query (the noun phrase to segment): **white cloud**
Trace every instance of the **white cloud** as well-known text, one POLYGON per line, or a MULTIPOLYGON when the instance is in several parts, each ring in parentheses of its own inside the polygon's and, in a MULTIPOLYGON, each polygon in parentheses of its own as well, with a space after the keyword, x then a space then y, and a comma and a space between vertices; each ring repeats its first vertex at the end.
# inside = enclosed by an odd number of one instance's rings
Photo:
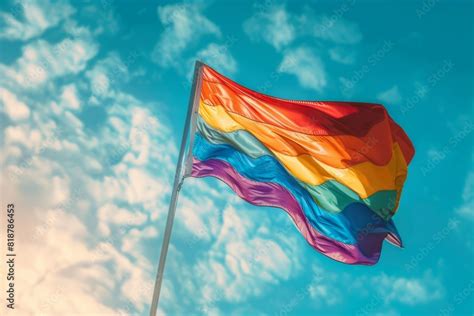
MULTIPOLYGON (((16 209, 15 222, 18 223, 15 236, 17 248, 16 268, 23 273, 15 275, 15 286, 26 289, 16 298, 30 297, 26 302, 14 307, 21 314, 27 315, 39 313, 45 314, 94 313, 112 314, 120 312, 120 307, 108 307, 104 302, 112 298, 115 278, 112 274, 113 269, 105 268, 104 262, 111 260, 110 256, 96 248, 90 225, 80 218, 83 211, 79 203, 82 197, 71 190, 70 176, 74 173, 60 165, 55 160, 45 159, 39 154, 28 153, 26 157, 33 155, 32 163, 27 165, 22 176, 10 181, 8 186, 2 186, 1 202, 14 201, 16 209), (21 213, 20 207, 29 210, 21 213), (66 176, 57 176, 58 171, 66 176), (29 256, 21 256, 24 252, 29 256)), ((2 179, 8 177, 8 171, 2 167, 1 174, 2 179)), ((81 187, 76 173, 74 177, 74 186, 81 187)))
MULTIPOLYGON (((53 155, 48 155, 49 148, 35 154, 33 147, 26 154, 28 163, 23 166, 24 172, 9 184, 8 188, 2 187, 2 203, 9 201, 21 201, 21 206, 31 211, 27 212, 19 212, 17 219, 21 224, 17 234, 18 242, 23 252, 32 254, 25 261, 21 255, 18 267, 22 272, 17 285, 29 290, 27 295, 35 296, 19 308, 20 313, 25 314, 42 312, 48 314, 80 313, 129 314, 143 311, 151 296, 150 292, 154 269, 145 256, 141 245, 145 239, 158 236, 154 228, 145 228, 138 235, 132 228, 144 225, 148 217, 142 209, 147 197, 141 203, 137 200, 131 212, 127 197, 121 199, 115 196, 103 202, 104 197, 98 199, 89 191, 88 184, 96 180, 80 165, 90 157, 101 158, 101 154, 95 155, 73 136, 65 136, 74 146, 80 146, 81 151, 64 154, 57 152, 53 155), (96 214, 99 219, 97 229, 92 219, 96 214), (103 232, 107 239, 102 243, 99 232, 103 232), (71 158, 75 167, 69 168, 71 158), (117 207, 115 202, 128 206, 117 207), (116 295, 119 288, 123 291, 116 295), (114 305, 107 306, 112 300, 114 305), (48 212, 49 207, 55 208, 48 212), (28 260, 35 260, 33 264, 28 260), (51 253, 56 254, 50 258, 51 253)), ((5 144, 2 150, 18 143, 33 144, 37 142, 32 136, 37 134, 39 139, 44 139, 44 132, 25 125, 7 127, 5 144)), ((22 161, 15 160, 2 167, 2 178, 8 178, 9 166, 22 165, 22 161)), ((106 151, 104 142, 94 144, 95 151, 106 151)), ((109 176, 127 184, 128 179, 121 179, 122 173, 109 176)), ((41 128, 49 117, 42 117, 38 122, 41 128)), ((153 195, 154 203, 165 196, 153 195)), ((132 176, 131 185, 141 189, 132 176)), ((111 165, 103 164, 109 174, 111 165)), ((103 187, 107 187, 107 181, 100 177, 99 182, 105 181, 103 187)))
POLYGON ((28 40, 41 34, 46 30, 57 25, 75 12, 74 8, 66 1, 56 1, 52 2, 48 0, 29 0, 27 1, 16 1, 10 8, 9 12, 0 12, 0 39, 21 40, 28 40))
MULTIPOLYGON (((135 228, 130 229, 124 237, 122 241, 122 248, 121 248, 123 252, 131 254, 135 256, 135 258, 139 258, 143 257, 144 249, 141 249, 141 243, 143 240, 153 238, 158 236, 158 230, 153 226, 148 226, 142 229, 135 228)), ((144 222, 139 222, 135 220, 138 226, 144 222)))
POLYGON ((384 274, 372 278, 372 283, 376 288, 380 296, 387 302, 397 301, 404 304, 413 305, 427 303, 440 298, 444 295, 444 289, 439 279, 438 279, 428 272, 421 278, 395 277, 384 274))
MULTIPOLYGON (((309 9, 305 8, 301 14, 292 13, 287 10, 284 5, 268 5, 261 6, 257 12, 244 22, 243 27, 245 32, 251 40, 257 41, 262 40, 272 45, 275 49, 280 50, 286 47, 298 38, 309 37, 315 37, 319 39, 337 44, 342 44, 346 45, 359 43, 363 37, 361 32, 357 24, 346 20, 341 16, 333 15, 329 16, 325 15, 316 15, 309 9)), ((342 60, 347 64, 348 55, 344 59, 339 51, 331 54, 336 58, 342 60)))
POLYGON ((202 290, 202 305, 209 307, 220 301, 235 302, 241 302, 252 296, 259 296, 271 289, 271 285, 277 284, 288 279, 301 269, 298 253, 299 251, 294 239, 288 236, 282 236, 271 232, 265 227, 269 219, 263 214, 256 214, 251 211, 247 212, 242 209, 243 204, 239 203, 239 208, 238 212, 232 204, 227 206, 223 212, 223 219, 209 253, 208 258, 201 261, 195 266, 195 274, 200 276, 198 283, 202 290), (259 216, 259 221, 254 220, 254 216, 259 216))
MULTIPOLYGON (((312 279, 306 289, 307 293, 303 292, 302 294, 308 294, 312 298, 315 303, 315 306, 319 307, 326 306, 331 306, 336 304, 340 302, 340 298, 343 294, 341 293, 341 289, 333 285, 339 282, 337 274, 326 271, 321 268, 321 264, 316 263, 312 265, 312 279)), ((292 306, 291 301, 287 306, 292 306)))
POLYGON ((9 125, 4 130, 4 138, 5 144, 11 145, 12 144, 18 144, 23 146, 31 150, 38 148, 40 144, 42 139, 42 135, 38 129, 30 129, 28 125, 9 125))
MULTIPOLYGON (((96 134, 84 129, 84 123, 70 110, 80 108, 80 102, 87 93, 88 85, 82 85, 80 90, 75 87, 83 80, 82 74, 75 77, 73 85, 59 86, 55 79, 66 72, 53 65, 51 74, 45 75, 41 84, 47 86, 47 93, 42 89, 28 90, 17 81, 7 82, 16 95, 22 95, 22 102, 36 106, 27 123, 7 122, 1 127, 4 140, 1 145, 1 178, 10 179, 9 187, 2 186, 2 203, 17 201, 29 212, 18 212, 18 242, 25 253, 33 253, 27 260, 21 259, 18 269, 23 271, 17 283, 35 297, 19 308, 20 313, 68 314, 72 313, 133 314, 143 312, 150 299, 150 284, 155 270, 145 255, 144 243, 147 238, 155 237, 159 234, 153 227, 145 227, 152 212, 164 213, 163 201, 167 196, 166 179, 176 152, 169 130, 149 111, 143 102, 117 91, 113 81, 109 88, 115 97, 114 104, 107 108, 108 115, 116 119, 106 121, 96 134), (115 162, 109 161, 110 147, 122 145, 121 151, 115 162), (54 102, 59 95, 59 105, 54 102), (135 228, 140 231, 138 238, 135 228), (53 253, 55 258, 48 258, 53 253)), ((21 60, 38 58, 38 53, 28 44, 15 67, 20 70, 24 64, 21 60)), ((66 66, 67 70, 80 72, 86 65, 73 57, 72 63, 66 66)), ((48 46, 48 42, 38 41, 33 45, 48 46)), ((157 216, 152 219, 156 225, 157 216)))
POLYGON ((284 55, 283 60, 280 64, 278 70, 282 72, 288 73, 296 76, 301 86, 318 91, 321 91, 327 85, 326 74, 323 63, 319 57, 314 55, 310 49, 305 47, 298 47, 300 48, 286 50, 284 55))
POLYGON ((292 17, 286 10, 284 6, 273 6, 268 8, 268 10, 260 11, 245 21, 243 26, 245 32, 252 40, 256 41, 263 40, 270 44, 278 50, 279 50, 289 44, 296 38, 295 29, 291 21, 292 17))
POLYGON ((14 121, 18 121, 23 120, 28 118, 30 114, 30 111, 27 105, 19 100, 15 94, 4 88, 0 88, 0 103, 3 107, 3 111, 7 114, 10 119, 14 121))
POLYGON ((355 62, 355 58, 353 50, 354 49, 348 50, 341 47, 337 47, 329 50, 329 54, 331 59, 336 62, 343 64, 349 65, 354 63, 355 62))
POLYGON ((210 65, 214 68, 224 71, 231 74, 236 72, 237 68, 237 62, 230 53, 228 45, 222 45, 214 43, 210 43, 208 46, 198 52, 195 59, 201 60, 205 63, 210 65))
POLYGON ((397 84, 389 89, 381 92, 377 95, 377 99, 381 100, 382 102, 386 103, 386 105, 394 104, 398 104, 402 101, 402 97, 399 90, 397 84))
POLYGON ((62 107, 67 109, 78 110, 81 106, 81 105, 76 87, 73 83, 68 85, 64 86, 61 96, 61 103, 62 107))
MULTIPOLYGON (((186 216, 179 220, 184 223, 184 226, 196 237, 191 241, 187 243, 190 244, 197 240, 206 241, 210 241, 211 239, 216 233, 218 223, 218 219, 216 211, 217 207, 211 199, 201 194, 200 196, 194 197, 185 187, 184 193, 178 203, 179 208, 186 216), (199 204, 199 208, 194 207, 199 204)), ((186 184, 193 180, 188 180, 186 184)))
POLYGON ((19 293, 18 301, 27 302, 18 307, 19 314, 132 314, 143 313, 150 299, 155 270, 149 259, 149 238, 158 238, 157 221, 163 221, 164 203, 169 193, 168 181, 177 151, 169 128, 149 110, 160 108, 154 104, 147 104, 118 90, 116 77, 127 81, 128 73, 117 54, 112 53, 96 64, 96 74, 103 72, 108 78, 106 96, 113 98, 113 103, 105 109, 108 117, 96 133, 83 127, 87 124, 75 114, 87 96, 98 91, 83 82, 89 78, 82 73, 99 49, 88 28, 80 27, 71 37, 51 43, 44 40, 35 40, 24 45, 18 59, 9 65, 0 65, 1 99, 3 110, 14 122, 8 120, 1 127, 2 137, 0 156, 1 178, 11 180, 7 187, 2 185, 2 204, 17 201, 26 212, 18 211, 16 219, 20 223, 16 237, 22 252, 32 254, 27 258, 20 255, 17 268, 23 272, 18 277, 18 286, 28 290, 23 294, 19 293), (65 84, 59 78, 67 75, 76 75, 65 84), (22 296, 35 296, 25 301, 22 296))
POLYGON ((147 172, 141 169, 135 168, 130 168, 127 172, 130 185, 129 186, 127 191, 128 201, 133 204, 134 203, 152 203, 153 201, 158 199, 165 190, 164 185, 158 181, 152 176, 147 172))
POLYGON ((141 225, 145 223, 147 219, 147 215, 141 212, 136 212, 123 208, 117 207, 115 204, 107 203, 101 207, 98 211, 98 219, 99 229, 102 234, 108 236, 111 232, 111 224, 119 226, 121 225, 134 226, 141 225))
POLYGON ((322 15, 317 16, 311 9, 304 8, 300 14, 288 11, 283 5, 258 6, 258 11, 244 22, 243 29, 251 40, 262 40, 270 44, 278 51, 283 51, 283 60, 279 67, 279 71, 295 75, 302 86, 320 92, 327 86, 327 76, 322 57, 314 55, 310 46, 292 47, 292 43, 301 38, 310 39, 305 42, 314 43, 313 47, 324 47, 326 40, 330 45, 338 44, 338 46, 324 49, 329 52, 329 58, 336 62, 347 65, 353 64, 355 60, 354 48, 348 49, 346 45, 357 44, 362 40, 362 35, 357 24, 346 20, 340 15, 334 14, 330 16, 322 15))
POLYGON ((467 175, 465 183, 462 197, 463 203, 457 210, 456 212, 462 216, 463 216, 469 219, 474 220, 474 172, 472 171, 467 175))
POLYGON ((137 268, 132 269, 130 275, 122 285, 121 288, 121 295, 129 300, 135 306, 138 311, 144 311, 145 306, 149 304, 153 293, 154 279, 151 275, 150 271, 147 271, 140 267, 135 267, 137 268), (133 291, 129 290, 133 288, 133 291))
POLYGON ((89 80, 90 84, 90 89, 96 97, 114 97, 113 89, 118 83, 127 82, 130 78, 128 68, 117 53, 111 53, 106 57, 98 61, 91 70, 86 72, 86 76, 89 80))
POLYGON ((43 314, 97 313, 108 314, 119 313, 120 309, 115 307, 108 307, 104 302, 104 298, 110 299, 113 288, 113 276, 110 271, 102 266, 102 261, 107 259, 106 255, 92 256, 95 248, 87 246, 88 231, 85 225, 75 216, 60 209, 54 210, 39 210, 35 211, 33 207, 25 216, 29 220, 21 219, 22 225, 28 225, 24 231, 20 230, 16 236, 18 245, 21 245, 21 252, 29 255, 16 257, 17 271, 23 271, 15 276, 15 287, 26 289, 18 295, 19 300, 28 296, 28 300, 21 304, 15 306, 15 310, 22 315, 43 314))
POLYGON ((54 205, 58 205, 67 201, 70 197, 70 182, 68 178, 68 177, 53 176, 51 180, 51 203, 54 205))
POLYGON ((179 67, 180 61, 182 54, 190 44, 195 43, 201 36, 208 35, 220 36, 221 32, 217 25, 216 25, 202 14, 202 6, 195 4, 172 4, 158 7, 158 14, 160 21, 163 25, 164 29, 159 39, 154 48, 152 55, 153 61, 164 67, 179 67))
POLYGON ((355 44, 360 42, 363 37, 357 24, 346 20, 342 18, 334 18, 323 15, 312 19, 310 16, 304 17, 304 21, 301 26, 303 28, 309 30, 313 36, 339 44, 355 44))
POLYGON ((316 308, 328 308, 323 305, 329 306, 337 304, 341 302, 341 298, 350 295, 358 299, 362 298, 368 303, 360 309, 356 311, 356 314, 374 314, 379 310, 385 310, 390 307, 394 302, 412 306, 420 304, 426 304, 444 297, 445 291, 441 278, 435 276, 428 270, 418 277, 398 276, 383 273, 375 275, 371 274, 363 274, 356 277, 348 273, 335 272, 322 268, 321 263, 314 263, 312 267, 312 272, 313 278, 302 293, 297 292, 293 298, 290 297, 286 304, 286 308, 291 308, 296 303, 292 300, 301 301, 301 296, 306 294, 312 297, 316 308))
POLYGON ((68 74, 76 74, 82 71, 86 66, 88 61, 96 55, 97 51, 97 45, 92 41, 88 39, 76 38, 75 39, 67 38, 60 42, 52 44, 43 40, 39 40, 25 46, 21 57, 10 67, 0 64, 0 74, 4 77, 0 79, 8 85, 12 84, 10 81, 25 88, 34 88, 45 84, 48 80, 68 74))
POLYGON ((319 302, 323 302, 327 305, 329 306, 334 305, 339 302, 339 298, 335 292, 331 287, 326 284, 318 284, 316 283, 311 285, 309 289, 310 296, 314 299, 319 302))
POLYGON ((94 35, 90 28, 83 25, 80 25, 76 20, 72 19, 68 19, 64 21, 62 28, 66 34, 66 35, 70 35, 71 37, 75 37, 90 38, 94 35))
POLYGON ((83 7, 81 13, 83 13, 89 18, 95 19, 95 21, 89 24, 93 30, 94 35, 99 35, 104 33, 115 34, 119 31, 120 27, 119 19, 115 11, 115 2, 104 2, 91 2, 91 4, 83 7))

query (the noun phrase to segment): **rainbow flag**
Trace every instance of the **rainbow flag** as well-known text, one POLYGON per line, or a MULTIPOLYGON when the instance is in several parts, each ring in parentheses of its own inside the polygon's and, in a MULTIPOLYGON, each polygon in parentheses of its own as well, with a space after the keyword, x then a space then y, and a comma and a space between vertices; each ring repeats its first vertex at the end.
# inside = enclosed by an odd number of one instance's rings
POLYGON ((397 209, 403 185, 407 175, 407 167, 414 154, 414 147, 405 133, 391 118, 382 105, 365 103, 322 101, 296 101, 277 98, 261 94, 244 87, 223 76, 204 64, 201 69, 199 103, 195 123, 196 131, 193 142, 191 176, 196 177, 212 176, 221 180, 231 187, 240 197, 255 205, 281 208, 288 213, 303 236, 312 247, 331 258, 345 263, 370 265, 376 263, 380 256, 382 244, 385 239, 398 246, 402 247, 402 241, 391 218, 397 209))

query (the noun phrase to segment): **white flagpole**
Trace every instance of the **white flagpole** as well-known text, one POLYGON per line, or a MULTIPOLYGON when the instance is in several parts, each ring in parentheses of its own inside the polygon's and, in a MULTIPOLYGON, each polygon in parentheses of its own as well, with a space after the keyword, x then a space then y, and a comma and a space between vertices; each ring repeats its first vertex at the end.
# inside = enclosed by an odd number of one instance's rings
MULTIPOLYGON (((188 135, 190 131, 190 124, 195 125, 191 121, 195 119, 195 115, 200 95, 200 94, 196 92, 200 92, 201 82, 201 69, 203 64, 199 61, 196 61, 195 66, 191 92, 188 104, 188 109, 183 133, 181 143, 176 170, 167 219, 163 240, 157 273, 154 288, 152 302, 150 310, 150 316, 156 316, 163 277, 164 268, 174 220, 178 195, 182 185, 184 177, 182 173, 182 168, 185 157, 186 144, 188 139, 188 135)), ((192 148, 189 149, 191 152, 192 148)))

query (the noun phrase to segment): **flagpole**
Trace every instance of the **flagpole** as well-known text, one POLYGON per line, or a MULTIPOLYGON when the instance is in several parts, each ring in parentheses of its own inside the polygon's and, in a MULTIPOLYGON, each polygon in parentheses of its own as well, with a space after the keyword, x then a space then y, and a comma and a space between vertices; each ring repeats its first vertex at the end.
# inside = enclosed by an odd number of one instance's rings
POLYGON ((183 181, 182 168, 185 157, 186 144, 188 139, 188 135, 190 131, 190 124, 195 124, 191 121, 195 119, 196 110, 200 95, 196 92, 200 90, 201 80, 200 72, 203 64, 199 61, 195 62, 193 79, 191 92, 188 103, 188 109, 184 128, 183 132, 174 181, 165 229, 156 278, 154 288, 151 307, 150 310, 150 316, 156 316, 164 270, 173 224, 176 210, 177 200, 183 181))

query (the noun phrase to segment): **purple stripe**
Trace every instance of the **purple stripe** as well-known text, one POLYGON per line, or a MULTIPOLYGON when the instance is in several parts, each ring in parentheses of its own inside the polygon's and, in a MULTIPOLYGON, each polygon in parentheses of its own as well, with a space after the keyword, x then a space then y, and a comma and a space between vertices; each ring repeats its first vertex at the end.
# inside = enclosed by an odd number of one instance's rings
POLYGON ((310 245, 317 250, 327 256, 335 260, 349 264, 356 264, 373 265, 379 260, 383 240, 387 234, 372 234, 361 239, 363 241, 353 245, 346 244, 332 239, 320 233, 313 228, 304 215, 300 205, 289 191, 279 184, 267 182, 257 182, 249 179, 241 175, 228 163, 224 161, 216 159, 209 159, 205 161, 200 161, 194 158, 193 159, 192 177, 202 177, 211 176, 220 179, 228 185, 242 198, 250 203, 260 206, 278 207, 286 211, 291 217, 299 230, 310 245))

